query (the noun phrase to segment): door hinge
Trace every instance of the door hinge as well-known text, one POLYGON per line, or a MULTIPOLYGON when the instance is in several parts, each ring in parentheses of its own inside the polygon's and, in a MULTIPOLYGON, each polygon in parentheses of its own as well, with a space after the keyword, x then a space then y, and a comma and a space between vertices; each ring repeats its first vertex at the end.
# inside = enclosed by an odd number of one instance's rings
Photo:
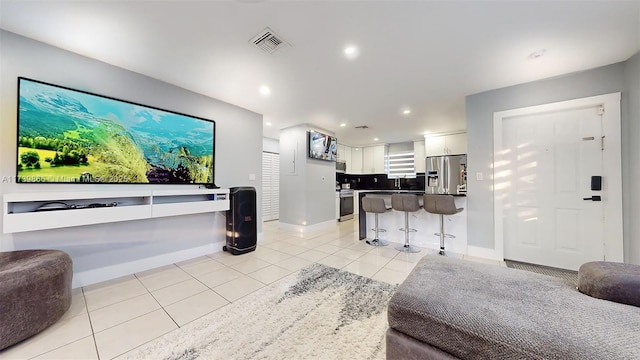
POLYGON ((605 149, 604 141, 605 137, 604 135, 602 136, 601 137, 601 151, 604 151, 605 149))
POLYGON ((599 106, 597 109, 597 114, 601 116, 602 115, 605 113, 605 109, 604 106, 599 106))

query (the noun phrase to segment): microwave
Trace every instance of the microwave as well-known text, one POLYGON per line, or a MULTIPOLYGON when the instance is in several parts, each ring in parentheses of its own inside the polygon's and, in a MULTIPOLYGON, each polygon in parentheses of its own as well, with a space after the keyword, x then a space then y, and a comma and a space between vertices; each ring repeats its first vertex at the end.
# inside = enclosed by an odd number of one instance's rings
POLYGON ((345 173, 346 171, 346 162, 336 162, 336 172, 339 173, 345 173))

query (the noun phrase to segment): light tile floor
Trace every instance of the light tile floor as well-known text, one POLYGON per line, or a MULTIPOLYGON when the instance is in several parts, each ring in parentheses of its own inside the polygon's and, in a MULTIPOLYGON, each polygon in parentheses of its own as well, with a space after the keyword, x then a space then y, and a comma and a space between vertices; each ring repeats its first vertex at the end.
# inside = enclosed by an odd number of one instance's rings
MULTIPOLYGON (((400 253, 391 247, 372 247, 359 240, 357 235, 357 220, 349 220, 317 233, 297 233, 280 230, 277 222, 263 223, 263 238, 259 241, 256 251, 239 256, 219 252, 74 290, 71 308, 60 321, 41 333, 0 353, 0 359, 111 359, 119 356, 245 296, 314 262, 348 271, 377 280, 394 284, 402 282, 421 257, 434 251, 426 249, 416 254, 400 253)), ((501 262, 464 256, 469 260, 505 266, 501 262)))

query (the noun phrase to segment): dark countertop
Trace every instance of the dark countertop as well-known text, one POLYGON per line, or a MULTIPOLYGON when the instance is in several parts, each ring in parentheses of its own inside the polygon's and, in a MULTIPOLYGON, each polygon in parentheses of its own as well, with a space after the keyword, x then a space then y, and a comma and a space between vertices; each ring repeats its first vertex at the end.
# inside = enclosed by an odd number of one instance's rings
MULTIPOLYGON (((413 190, 390 189, 388 190, 356 190, 354 191, 359 191, 362 197, 363 192, 365 194, 369 194, 388 195, 401 193, 404 194, 410 194, 421 195, 425 194, 425 191, 413 190)), ((466 194, 451 194, 452 196, 459 197, 466 197, 466 194)))

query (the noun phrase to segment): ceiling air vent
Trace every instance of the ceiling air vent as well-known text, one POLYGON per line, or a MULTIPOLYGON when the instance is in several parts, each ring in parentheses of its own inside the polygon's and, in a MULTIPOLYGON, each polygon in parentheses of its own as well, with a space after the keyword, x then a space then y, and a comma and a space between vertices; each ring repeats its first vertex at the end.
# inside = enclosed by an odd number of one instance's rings
POLYGON ((362 126, 357 126, 354 128, 358 129, 362 129, 362 130, 370 128, 366 125, 360 125, 362 126))
POLYGON ((267 28, 249 41, 255 45, 264 52, 269 54, 273 54, 283 48, 291 46, 280 37, 274 33, 271 29, 267 27, 267 28))

